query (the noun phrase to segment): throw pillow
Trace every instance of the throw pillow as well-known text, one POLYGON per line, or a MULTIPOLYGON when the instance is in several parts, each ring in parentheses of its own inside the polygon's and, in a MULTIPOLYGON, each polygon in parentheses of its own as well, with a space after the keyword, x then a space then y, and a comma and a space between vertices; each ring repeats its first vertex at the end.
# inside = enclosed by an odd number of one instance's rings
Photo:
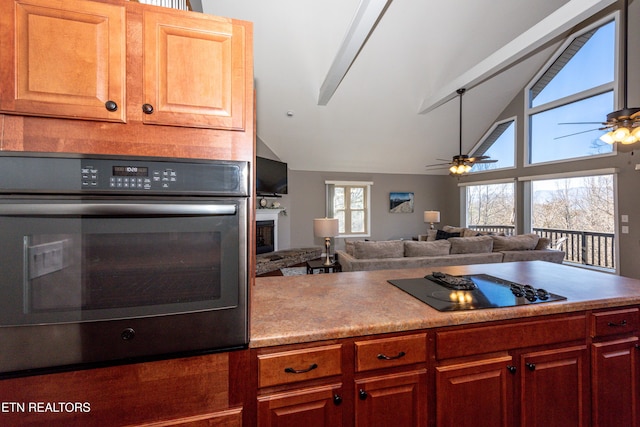
POLYGON ((404 256, 404 242, 400 240, 394 241, 358 241, 354 242, 354 257, 358 259, 368 259, 391 258, 398 258, 404 256))
POLYGON ((451 243, 451 247, 450 254, 488 253, 492 252, 494 242, 491 236, 477 236, 475 237, 454 237, 447 240, 451 243))
POLYGON ((407 257, 436 256, 449 255, 451 244, 448 240, 439 240, 437 241, 405 241, 404 255, 407 257))
POLYGON ((539 240, 539 236, 533 232, 528 234, 512 236, 490 236, 493 240, 493 252, 505 251, 528 250, 533 250, 536 246, 539 240))
POLYGON ((354 256, 354 242, 352 241, 345 241, 345 251, 348 255, 353 256, 354 256))
POLYGON ((437 230, 435 238, 435 240, 447 239, 455 237, 460 237, 460 232, 449 232, 442 230, 437 230))
POLYGON ((549 249, 551 244, 551 239, 550 239, 546 237, 540 237, 536 246, 534 249, 537 250, 549 249))

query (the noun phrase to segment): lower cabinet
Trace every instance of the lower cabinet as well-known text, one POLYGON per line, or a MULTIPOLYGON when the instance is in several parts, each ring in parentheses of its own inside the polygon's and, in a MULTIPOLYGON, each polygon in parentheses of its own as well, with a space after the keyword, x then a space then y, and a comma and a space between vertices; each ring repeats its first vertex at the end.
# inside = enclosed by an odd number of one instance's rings
POLYGON ((473 361, 440 366, 436 367, 436 426, 474 427, 485 426, 504 427, 512 425, 512 413, 513 403, 512 398, 513 382, 511 370, 513 370, 512 357, 508 355, 488 357, 473 361))
POLYGON ((594 341, 591 346, 591 360, 592 427, 640 426, 640 420, 640 389, 640 344, 638 333, 640 326, 640 311, 637 307, 614 310, 609 310, 592 313, 591 318, 591 334, 594 341))
POLYGON ((583 426, 589 423, 589 358, 586 343, 586 316, 581 315, 564 318, 560 317, 543 321, 525 321, 506 323, 497 326, 481 326, 438 331, 436 335, 436 354, 445 356, 437 361, 435 376, 436 425, 440 427, 449 426, 545 426, 583 426), (558 333, 554 328, 563 325, 562 333, 558 333), (474 350, 485 354, 473 354, 474 350))
POLYGON ((519 393, 520 425, 528 427, 533 426, 549 427, 582 426, 588 426, 590 397, 589 390, 589 375, 588 354, 586 345, 582 345, 543 351, 526 353, 521 356, 519 370, 519 393))
POLYGON ((584 426, 605 427, 640 426, 640 338, 640 310, 636 307, 439 328, 402 334, 377 335, 304 345, 294 345, 252 350, 257 362, 257 426, 262 427, 312 427, 319 426, 364 427, 428 426, 449 427, 551 427, 584 426))
POLYGON ((258 398, 258 427, 303 427, 342 426, 342 391, 341 384, 331 384, 324 386, 293 390, 288 392, 272 394, 258 398))
POLYGON ((414 371, 355 380, 355 426, 360 427, 371 427, 402 426, 409 427, 426 426, 427 420, 427 396, 426 392, 427 380, 427 373, 426 368, 414 371))

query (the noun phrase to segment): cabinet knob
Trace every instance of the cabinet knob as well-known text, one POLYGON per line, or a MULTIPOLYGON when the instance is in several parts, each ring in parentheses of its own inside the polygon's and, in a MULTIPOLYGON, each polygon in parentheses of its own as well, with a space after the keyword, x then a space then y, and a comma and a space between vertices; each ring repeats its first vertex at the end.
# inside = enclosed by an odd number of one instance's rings
POLYGON ((536 367, 537 366, 533 363, 526 363, 525 366, 531 371, 535 371, 536 367))
POLYGON ((117 111, 118 110, 118 106, 117 103, 111 100, 107 100, 109 101, 105 102, 105 107, 108 111, 113 112, 117 111))
POLYGON ((342 397, 340 395, 336 394, 333 397, 333 401, 336 406, 339 406, 342 402, 342 397))
POLYGON ((359 393, 359 399, 362 400, 366 400, 368 396, 367 392, 365 390, 361 389, 360 388, 358 395, 359 393))
POLYGON ((516 366, 511 365, 507 365, 507 369, 511 374, 515 374, 517 371, 517 370, 516 366))
POLYGON ((144 105, 143 103, 142 109, 143 113, 149 115, 153 113, 154 111, 153 105, 146 103, 144 105))

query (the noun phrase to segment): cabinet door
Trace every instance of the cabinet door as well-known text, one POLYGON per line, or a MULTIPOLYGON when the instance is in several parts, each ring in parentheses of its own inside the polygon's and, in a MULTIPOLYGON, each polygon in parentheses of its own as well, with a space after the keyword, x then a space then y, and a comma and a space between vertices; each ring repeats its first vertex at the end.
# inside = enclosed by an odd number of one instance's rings
POLYGON ((427 419, 426 370, 418 370, 405 373, 392 374, 384 376, 356 380, 355 396, 355 423, 357 427, 365 427, 426 426, 427 419))
POLYGON ((574 426, 586 426, 588 422, 589 410, 588 358, 586 345, 546 351, 522 354, 519 368, 521 383, 520 394, 521 426, 559 427, 574 426))
POLYGON ((22 0, 18 1, 3 1, 0 7, 0 46, 0 61, 3 65, 0 77, 0 109, 7 112, 32 115, 125 122, 125 7, 89 1, 53 2, 46 0, 22 0))
POLYGON ((298 389, 287 392, 258 397, 258 427, 340 427, 342 423, 342 392, 340 384, 329 385, 306 389, 298 389))
POLYGON ((200 14, 171 13, 150 8, 144 11, 144 92, 143 123, 237 130, 243 130, 245 125, 245 112, 244 108, 246 72, 245 54, 246 30, 244 24, 229 19, 212 17, 200 14))
POLYGON ((592 344, 592 426, 600 427, 637 426, 639 422, 638 415, 638 389, 640 379, 638 375, 638 337, 631 337, 623 339, 592 344))
POLYGON ((439 427, 449 426, 454 427, 486 427, 512 426, 513 386, 513 375, 509 369, 514 369, 511 365, 512 357, 507 355, 487 358, 476 361, 436 367, 436 422, 439 427))

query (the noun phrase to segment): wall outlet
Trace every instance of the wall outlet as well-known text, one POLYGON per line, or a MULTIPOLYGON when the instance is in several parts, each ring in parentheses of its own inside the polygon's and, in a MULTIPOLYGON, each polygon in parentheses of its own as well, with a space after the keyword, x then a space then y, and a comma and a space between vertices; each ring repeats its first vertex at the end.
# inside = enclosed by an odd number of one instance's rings
POLYGON ((56 241, 28 247, 29 280, 64 269, 64 241, 56 241))

